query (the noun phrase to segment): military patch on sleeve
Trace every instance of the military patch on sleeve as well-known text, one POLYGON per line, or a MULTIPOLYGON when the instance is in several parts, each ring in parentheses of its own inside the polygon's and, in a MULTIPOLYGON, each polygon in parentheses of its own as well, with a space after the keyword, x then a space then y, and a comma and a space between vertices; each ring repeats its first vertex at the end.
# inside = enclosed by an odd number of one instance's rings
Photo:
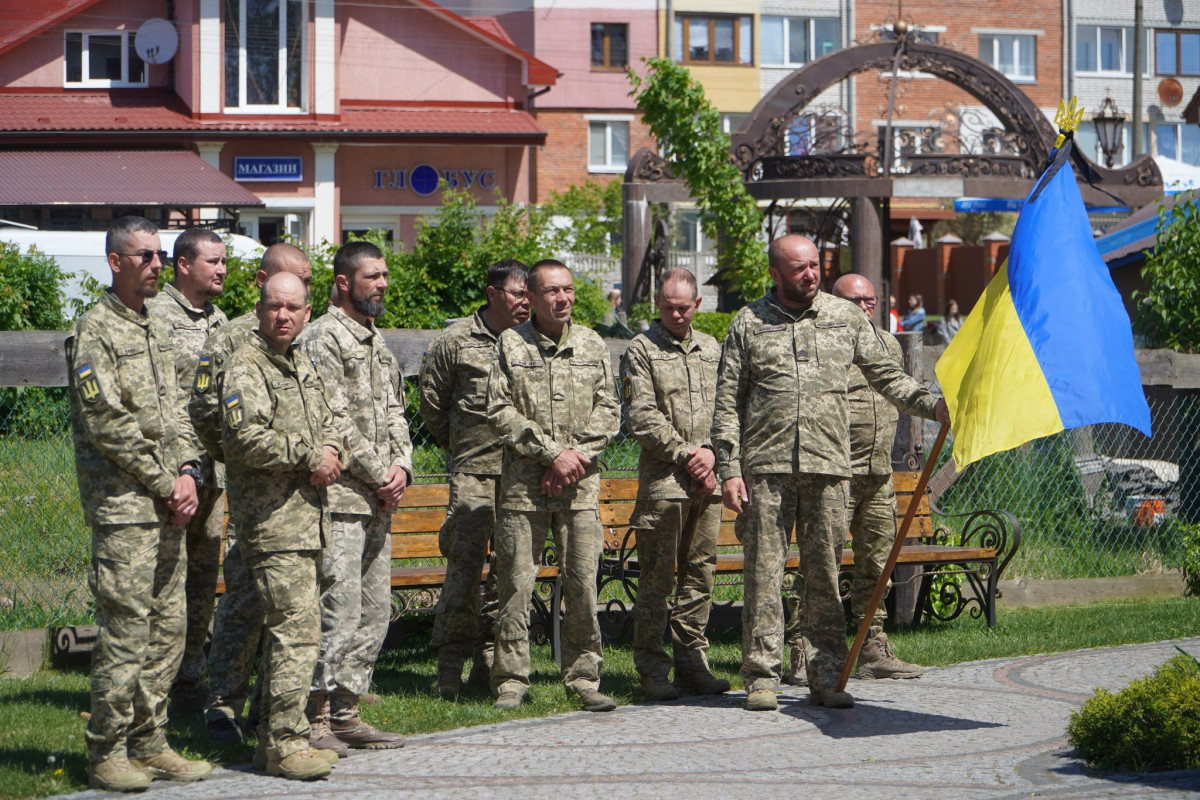
POLYGON ((193 389, 195 393, 203 394, 210 388, 212 380, 212 356, 204 355, 200 357, 195 377, 193 389))
POLYGON ((98 401, 100 394, 100 387, 92 365, 86 364, 77 369, 77 379, 76 386, 82 399, 89 404, 93 404, 98 401))
POLYGON ((628 402, 632 400, 632 384, 630 375, 627 371, 621 374, 621 380, 624 399, 628 402))
POLYGON ((240 397, 234 394, 224 400, 225 407, 226 421, 231 430, 239 430, 243 420, 243 408, 240 402, 240 397))

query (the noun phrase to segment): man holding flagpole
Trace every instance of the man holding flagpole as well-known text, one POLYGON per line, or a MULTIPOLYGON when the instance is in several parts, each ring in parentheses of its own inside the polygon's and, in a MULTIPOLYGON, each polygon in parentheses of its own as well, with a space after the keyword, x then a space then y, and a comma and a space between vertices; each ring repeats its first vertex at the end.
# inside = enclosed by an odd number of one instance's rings
POLYGON ((799 630, 805 639, 811 704, 838 708, 853 707, 852 696, 835 688, 848 653, 837 575, 846 534, 847 483, 851 474, 847 390, 852 366, 858 366, 870 387, 910 414, 949 423, 946 406, 901 370, 875 335, 869 319, 855 305, 820 291, 820 259, 812 240, 790 234, 774 241, 769 248, 769 271, 776 288, 739 312, 729 328, 719 374, 711 441, 716 452, 723 504, 740 515, 736 529, 745 551, 742 672, 749 710, 776 710, 783 644, 782 581, 791 531, 795 526, 803 579, 799 630))

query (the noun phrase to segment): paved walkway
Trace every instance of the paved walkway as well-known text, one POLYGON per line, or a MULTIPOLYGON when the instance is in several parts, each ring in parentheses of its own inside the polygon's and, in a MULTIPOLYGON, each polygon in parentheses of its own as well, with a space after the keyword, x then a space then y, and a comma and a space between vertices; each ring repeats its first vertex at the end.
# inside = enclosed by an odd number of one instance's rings
MULTIPOLYGON (((626 706, 607 714, 574 713, 414 737, 403 750, 354 754, 340 763, 330 779, 307 785, 259 775, 247 767, 218 770, 210 780, 195 785, 155 783, 146 796, 165 800, 220 797, 224 800, 272 797, 321 800, 391 798, 675 798, 690 800, 785 796, 783 792, 820 797, 989 798, 1200 797, 1200 770, 1143 776, 1088 774, 1072 755, 1063 735, 1069 715, 1100 686, 1115 690, 1148 673, 1176 652, 1170 642, 961 664, 929 671, 918 681, 851 681, 856 708, 840 711, 808 706, 806 691, 786 687, 778 713, 744 711, 742 693, 656 705, 626 706)), ((1192 653, 1200 653, 1199 637, 1178 642, 1192 653)), ((98 792, 84 792, 75 797, 112 797, 98 792)))

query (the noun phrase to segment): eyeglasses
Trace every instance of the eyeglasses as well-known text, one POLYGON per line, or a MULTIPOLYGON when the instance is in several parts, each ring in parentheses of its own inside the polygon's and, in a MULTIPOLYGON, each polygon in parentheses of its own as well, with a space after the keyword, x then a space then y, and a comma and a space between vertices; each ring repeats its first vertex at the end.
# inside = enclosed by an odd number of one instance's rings
POLYGON ((861 296, 859 297, 854 297, 846 298, 851 302, 861 305, 872 306, 876 306, 878 298, 875 296, 861 296))
POLYGON ((118 255, 128 257, 132 259, 136 258, 140 258, 142 265, 150 264, 156 255, 159 259, 160 263, 166 264, 168 259, 168 252, 164 250, 157 251, 146 249, 131 253, 118 253, 118 255))
POLYGON ((517 298, 527 298, 529 294, 528 290, 511 290, 501 287, 495 287, 500 291, 517 298))

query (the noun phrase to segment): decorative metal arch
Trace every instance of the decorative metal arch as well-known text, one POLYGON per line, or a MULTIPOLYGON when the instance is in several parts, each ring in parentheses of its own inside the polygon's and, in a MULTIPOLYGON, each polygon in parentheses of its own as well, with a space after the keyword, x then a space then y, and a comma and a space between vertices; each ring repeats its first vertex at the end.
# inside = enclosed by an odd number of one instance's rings
MULTIPOLYGON (((879 41, 841 49, 799 68, 767 93, 750 114, 746 126, 732 134, 731 160, 741 168, 748 183, 762 178, 863 177, 873 174, 880 178, 878 160, 860 157, 837 166, 829 156, 787 157, 783 147, 789 123, 824 90, 863 71, 892 70, 899 42, 879 41), (762 175, 762 160, 774 161, 768 175, 762 175), (781 158, 796 164, 779 164, 781 158)), ((980 154, 949 154, 922 158, 926 163, 921 171, 928 174, 1009 177, 1021 170, 1018 162, 1029 162, 1036 174, 1048 159, 1056 132, 1044 115, 1016 85, 990 66, 960 51, 934 44, 912 41, 903 43, 899 69, 930 74, 954 84, 982 102, 1015 136, 1014 143, 1021 156, 980 154)), ((1105 186, 1161 190, 1161 174, 1151 157, 1147 155, 1120 170, 1097 169, 1105 186)))

